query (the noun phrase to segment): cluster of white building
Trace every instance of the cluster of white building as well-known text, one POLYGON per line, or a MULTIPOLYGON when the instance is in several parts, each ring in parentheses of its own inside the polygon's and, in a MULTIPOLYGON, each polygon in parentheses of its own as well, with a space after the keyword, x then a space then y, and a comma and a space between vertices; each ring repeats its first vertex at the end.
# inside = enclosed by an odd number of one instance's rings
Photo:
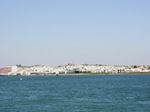
POLYGON ((80 64, 66 64, 68 65, 64 65, 55 67, 39 65, 31 66, 11 66, 11 72, 8 73, 8 75, 47 75, 62 74, 62 75, 66 74, 83 73, 118 73, 135 72, 150 72, 150 67, 148 66, 118 66, 99 65, 80 64))

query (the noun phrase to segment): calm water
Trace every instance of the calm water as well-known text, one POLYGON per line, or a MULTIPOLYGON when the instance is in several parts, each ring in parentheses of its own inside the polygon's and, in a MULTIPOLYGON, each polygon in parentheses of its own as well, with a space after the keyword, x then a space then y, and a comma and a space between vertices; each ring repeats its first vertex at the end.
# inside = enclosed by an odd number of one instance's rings
POLYGON ((150 76, 140 76, 135 76, 72 76, 46 77, 48 76, 40 77, 41 76, 35 77, 23 77, 19 76, 9 77, 0 77, 0 112, 150 112, 150 76), (22 78, 22 80, 19 79, 22 78))

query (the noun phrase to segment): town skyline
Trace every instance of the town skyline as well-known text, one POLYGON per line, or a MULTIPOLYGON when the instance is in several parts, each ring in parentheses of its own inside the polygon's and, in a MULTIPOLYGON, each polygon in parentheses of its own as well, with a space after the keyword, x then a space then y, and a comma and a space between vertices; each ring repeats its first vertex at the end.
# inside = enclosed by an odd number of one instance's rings
POLYGON ((9 66, 29 66, 27 67, 34 66, 44 66, 55 67, 59 66, 72 65, 95 65, 108 66, 131 66, 129 67, 134 66, 150 66, 150 64, 109 64, 95 63, 65 63, 61 64, 9 64, 1 66, 0 67, 1 68, 9 66))
POLYGON ((40 65, 24 66, 20 65, 10 66, 6 66, 2 68, 0 68, 0 75, 18 75, 29 76, 36 75, 36 76, 40 75, 45 75, 49 76, 61 74, 62 75, 68 75, 66 74, 72 75, 76 75, 74 74, 81 75, 85 75, 90 73, 95 74, 106 74, 104 75, 111 74, 118 74, 137 73, 150 73, 150 66, 146 65, 140 66, 134 65, 134 66, 116 65, 110 65, 92 64, 65 64, 67 65, 52 66, 40 65))

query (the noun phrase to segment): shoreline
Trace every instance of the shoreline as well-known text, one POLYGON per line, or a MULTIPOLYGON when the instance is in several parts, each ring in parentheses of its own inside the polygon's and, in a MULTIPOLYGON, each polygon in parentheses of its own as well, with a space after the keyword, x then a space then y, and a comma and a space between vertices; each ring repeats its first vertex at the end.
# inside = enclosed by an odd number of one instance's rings
POLYGON ((119 66, 113 65, 114 66, 108 65, 101 65, 93 64, 95 65, 85 64, 66 64, 68 65, 63 65, 54 67, 42 65, 24 66, 18 65, 12 66, 8 66, 1 68, 0 69, 0 74, 3 75, 22 75, 33 76, 35 75, 46 76, 44 75, 48 76, 71 75, 86 75, 90 74, 105 75, 110 75, 127 74, 150 74, 150 66, 142 65, 144 66, 129 66, 117 65, 119 66))
POLYGON ((36 76, 34 77, 39 76, 43 77, 48 76, 52 77, 51 76, 53 77, 54 75, 54 77, 61 76, 131 76, 135 75, 144 76, 142 75, 146 76, 144 75, 150 75, 150 72, 130 72, 128 73, 79 73, 65 74, 42 74, 34 75, 36 74, 29 75, 23 74, 25 75, 6 75, 0 74, 0 77, 15 76, 27 76, 25 77, 36 76))

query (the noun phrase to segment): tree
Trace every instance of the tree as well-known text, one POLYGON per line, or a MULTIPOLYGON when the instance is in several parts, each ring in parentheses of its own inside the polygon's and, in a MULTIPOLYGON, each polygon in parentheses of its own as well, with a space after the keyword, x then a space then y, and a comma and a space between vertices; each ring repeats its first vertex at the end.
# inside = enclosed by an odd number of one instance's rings
POLYGON ((135 66, 134 64, 133 68, 137 68, 136 64, 135 66))

